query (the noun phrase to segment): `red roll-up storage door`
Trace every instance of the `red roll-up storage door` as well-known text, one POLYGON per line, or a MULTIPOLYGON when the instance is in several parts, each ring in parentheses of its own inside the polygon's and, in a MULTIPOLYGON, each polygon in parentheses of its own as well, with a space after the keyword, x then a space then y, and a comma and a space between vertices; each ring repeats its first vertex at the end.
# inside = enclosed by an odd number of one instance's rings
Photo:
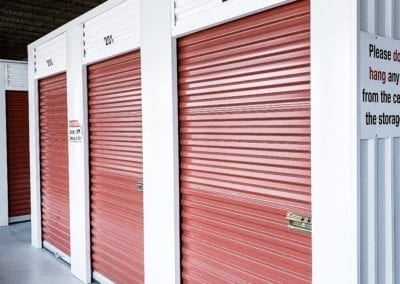
POLYGON ((94 271, 117 283, 140 283, 144 282, 143 251, 143 201, 142 192, 137 190, 138 183, 142 181, 142 129, 140 51, 136 51, 88 66, 89 100, 90 154, 91 208, 92 263, 94 271))
POLYGON ((62 73, 39 81, 40 123, 41 186, 42 210, 42 234, 43 240, 69 256, 70 255, 69 194, 68 159, 67 97, 66 82, 66 74, 62 73))
POLYGON ((17 217, 26 215, 30 215, 30 177, 29 154, 29 120, 28 97, 28 93, 24 91, 6 91, 6 98, 7 132, 7 153, 8 175, 8 189, 9 211, 9 217, 17 217))
POLYGON ((311 215, 310 178, 310 1, 298 1, 293 4, 286 5, 187 36, 179 40, 179 85, 180 135, 182 262, 182 277, 184 281, 198 283, 311 283, 311 235, 288 230, 287 212, 291 211, 307 216, 311 215))

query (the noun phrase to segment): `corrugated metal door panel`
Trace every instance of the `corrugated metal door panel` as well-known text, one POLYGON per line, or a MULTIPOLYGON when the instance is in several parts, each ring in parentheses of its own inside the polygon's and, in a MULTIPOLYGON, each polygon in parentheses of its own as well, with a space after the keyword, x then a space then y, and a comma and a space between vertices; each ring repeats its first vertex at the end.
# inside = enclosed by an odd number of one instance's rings
POLYGON ((182 246, 182 277, 184 281, 199 283, 311 283, 311 236, 288 230, 286 215, 290 210, 307 216, 311 216, 310 114, 310 1, 298 1, 295 3, 283 6, 184 37, 179 40, 179 90, 181 214, 182 246))
POLYGON ((142 179, 142 129, 140 52, 136 51, 88 66, 89 102, 90 150, 91 208, 92 263, 95 271, 117 283, 140 283, 144 282, 143 251, 143 200, 142 193, 137 190, 137 185, 142 179))
POLYGON ((67 98, 66 73, 62 73, 39 81, 40 122, 40 144, 41 166, 41 184, 42 206, 42 231, 43 239, 64 253, 70 255, 69 196, 68 153, 67 98))
POLYGON ((7 132, 7 153, 8 175, 8 188, 9 210, 9 217, 14 217, 26 215, 30 215, 30 178, 29 155, 29 121, 28 100, 28 96, 27 92, 21 91, 6 91, 6 98, 7 132))

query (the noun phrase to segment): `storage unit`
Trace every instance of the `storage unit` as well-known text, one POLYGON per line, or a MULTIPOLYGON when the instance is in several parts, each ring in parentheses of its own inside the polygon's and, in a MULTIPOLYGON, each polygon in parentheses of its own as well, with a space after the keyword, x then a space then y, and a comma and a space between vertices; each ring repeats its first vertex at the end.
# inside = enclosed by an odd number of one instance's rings
POLYGON ((332 3, 317 1, 234 0, 230 1, 174 0, 167 4, 154 0, 141 1, 142 15, 141 49, 142 61, 144 176, 144 223, 146 280, 152 283, 166 281, 170 283, 193 282, 310 283, 358 283, 358 155, 357 144, 359 120, 357 102, 357 1, 341 1, 332 3), (166 237, 156 242, 154 235, 166 237), (312 235, 299 231, 312 231, 312 235), (173 16, 168 13, 172 8, 173 16))
POLYGON ((95 277, 101 279, 105 277, 117 283, 140 283, 144 282, 143 257, 143 209, 142 184, 142 138, 140 52, 136 51, 94 64, 88 66, 88 87, 90 158, 91 222, 92 265, 95 277))
POLYGON ((310 1, 297 1, 296 3, 283 6, 183 37, 178 40, 179 62, 179 103, 181 180, 182 275, 183 281, 215 282, 258 282, 311 283, 311 234, 291 230, 286 219, 288 212, 294 212, 307 217, 311 217, 310 113, 310 1))
POLYGON ((39 114, 32 116, 31 133, 33 133, 30 143, 31 161, 31 182, 33 194, 38 193, 32 203, 32 227, 35 227, 37 236, 32 235, 32 239, 36 239, 40 244, 66 261, 70 263, 70 213, 68 157, 68 128, 67 105, 66 52, 66 37, 65 33, 59 33, 46 42, 36 46, 32 53, 34 59, 31 63, 30 75, 34 82, 30 84, 30 93, 34 88, 35 94, 31 94, 29 103, 30 111, 39 114))
POLYGON ((144 279, 143 254, 143 208, 142 185, 142 133, 141 92, 141 66, 139 46, 139 1, 128 0, 99 15, 83 22, 83 62, 87 64, 89 151, 90 191, 91 255, 93 278, 101 282, 113 281, 115 283, 142 283, 144 279))
POLYGON ((1 120, 0 127, 1 135, 0 148, 1 158, 0 189, 0 226, 8 225, 8 223, 26 221, 30 219, 30 189, 29 166, 29 126, 28 95, 27 91, 28 87, 28 83, 27 64, 24 62, 0 60, 0 110, 1 120))
MULTIPOLYGON (((63 127, 70 140, 60 148, 68 165, 62 169, 68 178, 61 183, 69 188, 63 199, 71 210, 65 209, 59 223, 66 230, 69 215, 70 253, 53 242, 53 249, 71 262, 71 272, 83 282, 148 283, 213 282, 352 283, 374 280, 395 283, 397 267, 397 211, 395 203, 398 189, 397 128, 387 137, 361 137, 363 123, 360 96, 361 66, 361 45, 364 34, 359 34, 359 1, 259 0, 210 1, 206 0, 110 0, 29 45, 30 102, 30 150, 32 205, 32 245, 42 247, 42 222, 47 223, 41 202, 46 196, 45 182, 40 176, 46 165, 41 158, 41 128, 38 111, 43 104, 40 91, 53 78, 64 76, 67 108, 57 114, 66 114, 63 127)), ((361 16, 363 31, 379 26, 379 33, 398 33, 390 24, 397 20, 385 16, 384 24, 370 23, 361 16)), ((387 14, 396 1, 384 0, 377 14, 387 14)), ((374 10, 369 0, 368 20, 374 10)), ((380 41, 373 35, 367 35, 370 41, 380 41)))

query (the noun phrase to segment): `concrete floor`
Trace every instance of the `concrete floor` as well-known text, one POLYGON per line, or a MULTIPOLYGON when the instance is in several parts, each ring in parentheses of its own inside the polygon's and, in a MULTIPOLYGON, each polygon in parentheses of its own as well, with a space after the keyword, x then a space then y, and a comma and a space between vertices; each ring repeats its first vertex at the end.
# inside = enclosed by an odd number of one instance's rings
POLYGON ((77 284, 81 282, 70 274, 69 266, 44 249, 39 250, 34 248, 30 245, 30 222, 25 222, 12 225, 8 227, 0 227, 0 284, 77 284))

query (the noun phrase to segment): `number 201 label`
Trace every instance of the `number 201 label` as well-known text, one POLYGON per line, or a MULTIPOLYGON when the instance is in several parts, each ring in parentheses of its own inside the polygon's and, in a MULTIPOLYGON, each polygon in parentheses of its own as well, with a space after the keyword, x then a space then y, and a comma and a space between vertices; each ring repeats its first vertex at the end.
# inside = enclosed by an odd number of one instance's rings
POLYGON ((47 59, 46 62, 48 67, 50 67, 54 65, 54 63, 52 59, 50 58, 51 59, 47 59))

